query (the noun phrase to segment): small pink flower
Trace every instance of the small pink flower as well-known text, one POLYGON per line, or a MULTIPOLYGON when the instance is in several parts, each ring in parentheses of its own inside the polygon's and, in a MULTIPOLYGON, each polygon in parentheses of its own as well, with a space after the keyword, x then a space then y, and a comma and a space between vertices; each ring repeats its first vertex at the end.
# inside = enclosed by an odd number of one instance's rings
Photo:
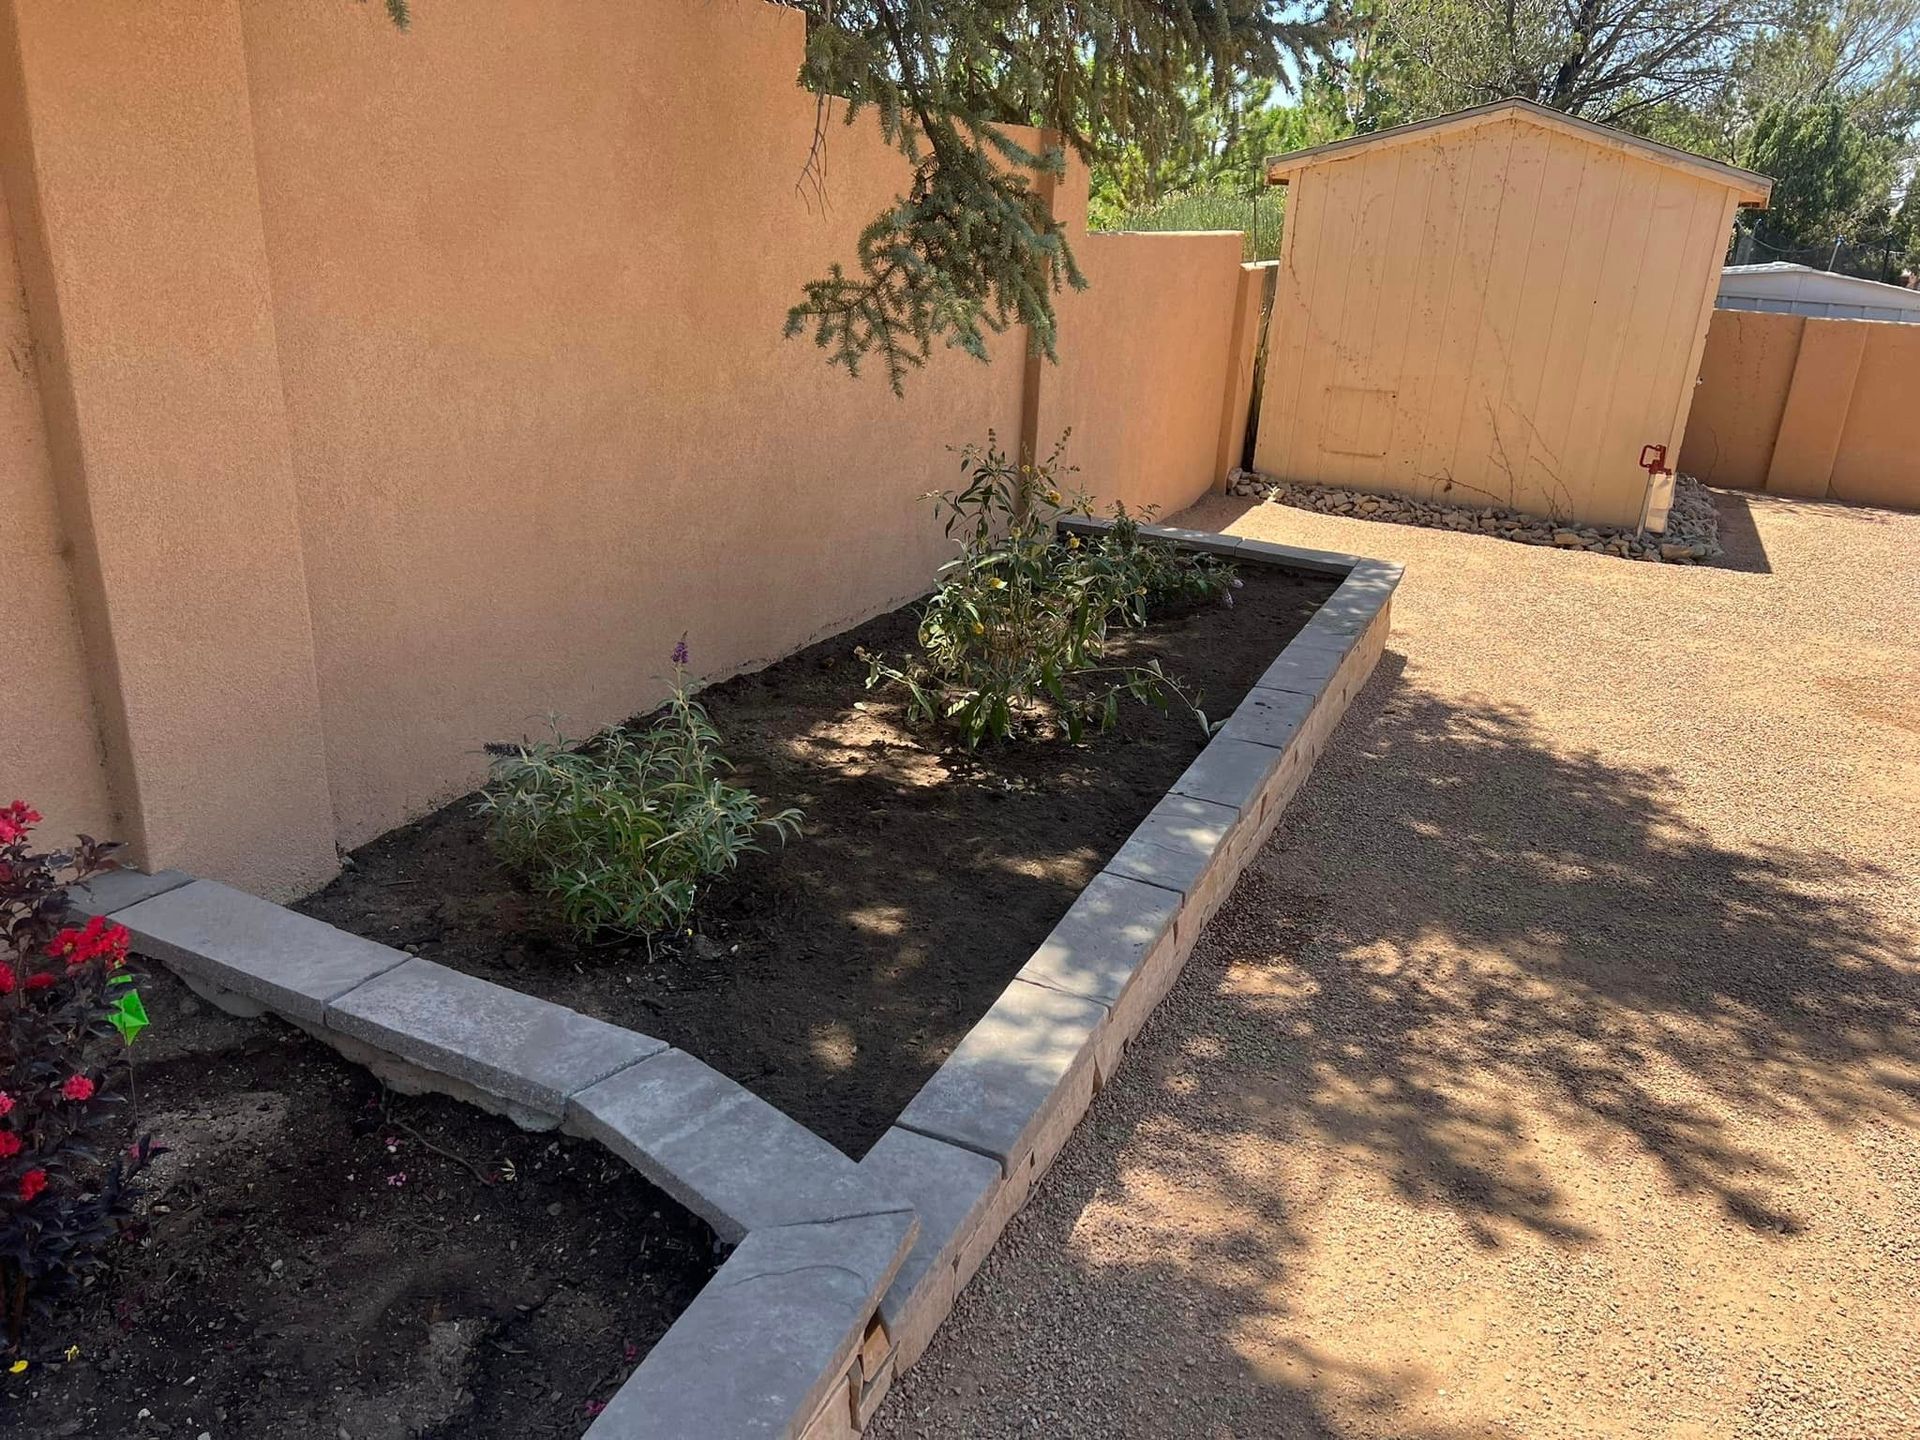
POLYGON ((61 1088, 62 1096, 69 1101, 82 1102, 89 1100, 94 1096, 96 1087, 92 1079, 84 1075, 76 1074, 66 1079, 61 1088))
POLYGON ((27 1171, 21 1177, 18 1184, 18 1194, 21 1202, 30 1202, 46 1188, 47 1176, 45 1169, 36 1168, 27 1171))
POLYGON ((0 1091, 0 1117, 4 1117, 12 1111, 15 1105, 13 1097, 5 1091, 0 1091))
POLYGON ((391 1187, 397 1188, 403 1186, 407 1180, 406 1172, 396 1172, 386 1176, 386 1183, 391 1187))
POLYGON ((20 1153, 23 1147, 21 1139, 18 1134, 10 1130, 0 1130, 0 1159, 8 1159, 20 1153))

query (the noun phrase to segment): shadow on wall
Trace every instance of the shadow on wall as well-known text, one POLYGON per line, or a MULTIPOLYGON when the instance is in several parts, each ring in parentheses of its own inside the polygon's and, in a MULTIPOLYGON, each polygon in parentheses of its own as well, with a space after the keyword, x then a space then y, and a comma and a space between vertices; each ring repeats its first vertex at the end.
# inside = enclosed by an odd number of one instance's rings
POLYGON ((1812 1223, 1776 1194, 1790 1172, 1750 1138, 1755 1120, 1812 1120, 1839 1130, 1877 1121, 1920 1127, 1920 961, 1857 896, 1861 862, 1814 851, 1726 849, 1678 810, 1667 773, 1557 749, 1526 709, 1490 703, 1461 707, 1409 687, 1391 649, 1306 792, 1338 783, 1341 801, 1298 805, 1202 941, 1179 988, 1117 1085, 1100 1096, 1088 1124, 1098 1137, 1071 1149, 1035 1245, 1095 1258, 1101 1325, 1124 1333, 1107 1351, 1154 1357, 1167 1347, 1146 1333, 1184 1306, 1187 1325, 1219 1330, 1217 1375, 1208 1384, 1210 1435, 1350 1435, 1352 1397, 1420 1440, 1457 1434, 1396 1409, 1421 1382, 1399 1370, 1362 1373, 1280 1335, 1304 1255, 1329 1241, 1311 1215, 1315 1148, 1373 1172, 1410 1207, 1450 1211, 1485 1248, 1529 1234, 1570 1252, 1590 1242, 1575 1192, 1627 1150, 1656 1162, 1704 1228, 1724 1224, 1788 1245, 1812 1223), (1535 1142, 1543 1124, 1579 1140, 1558 1151, 1535 1142))

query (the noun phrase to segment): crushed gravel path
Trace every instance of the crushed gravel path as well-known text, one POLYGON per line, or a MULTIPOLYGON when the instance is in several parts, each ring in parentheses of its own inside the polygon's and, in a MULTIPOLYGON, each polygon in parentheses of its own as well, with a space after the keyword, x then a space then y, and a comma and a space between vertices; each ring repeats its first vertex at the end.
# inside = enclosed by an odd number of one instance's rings
POLYGON ((1280 829, 1205 936, 1181 982, 921 1362, 880 1409, 869 1440, 953 1437, 1638 1437, 1920 1437, 1920 516, 1721 493, 1723 565, 1673 568, 1212 498, 1181 523, 1406 562, 1388 653, 1280 829))

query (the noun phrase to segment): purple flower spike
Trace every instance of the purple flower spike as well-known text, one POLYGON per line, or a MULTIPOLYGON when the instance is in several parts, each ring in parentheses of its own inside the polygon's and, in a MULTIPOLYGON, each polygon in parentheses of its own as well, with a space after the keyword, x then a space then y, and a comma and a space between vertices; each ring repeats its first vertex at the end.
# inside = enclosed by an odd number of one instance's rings
POLYGON ((671 652, 671 662, 677 666, 684 666, 689 662, 690 654, 684 633, 671 652))

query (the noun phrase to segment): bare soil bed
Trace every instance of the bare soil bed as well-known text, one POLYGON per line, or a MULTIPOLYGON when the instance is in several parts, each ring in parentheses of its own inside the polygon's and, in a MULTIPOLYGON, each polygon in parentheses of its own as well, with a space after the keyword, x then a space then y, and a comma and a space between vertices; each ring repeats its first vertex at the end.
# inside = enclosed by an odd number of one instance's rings
MULTIPOLYGON (((895 693, 867 689, 856 647, 900 656, 912 647, 917 608, 909 605, 702 694, 742 782, 772 805, 804 810, 803 834, 711 884, 686 934, 585 944, 558 928, 490 852, 470 797, 356 851, 344 875, 297 908, 342 928, 664 1039, 702 1058, 857 1158, 866 1151, 985 1010, 1085 886, 1201 749, 1205 738, 1191 713, 1128 704, 1116 729, 1082 744, 1002 744, 971 753, 933 732, 909 727, 895 693)), ((1121 639, 1116 652, 1133 662, 1158 657, 1215 718, 1224 717, 1335 587, 1333 580, 1244 566, 1236 602, 1175 613, 1121 639)))
POLYGON ((155 1052, 137 1072, 141 1127, 171 1149, 154 1163, 145 1223, 120 1242, 108 1273, 30 1331, 27 1370, 0 1378, 0 1434, 28 1437, 178 1437, 182 1440, 497 1440, 576 1436, 710 1277, 717 1263, 710 1230, 595 1144, 532 1133, 448 1099, 389 1096, 369 1074, 278 1022, 235 1022, 199 1007, 175 981, 152 975, 142 984, 156 1011, 155 1052))

